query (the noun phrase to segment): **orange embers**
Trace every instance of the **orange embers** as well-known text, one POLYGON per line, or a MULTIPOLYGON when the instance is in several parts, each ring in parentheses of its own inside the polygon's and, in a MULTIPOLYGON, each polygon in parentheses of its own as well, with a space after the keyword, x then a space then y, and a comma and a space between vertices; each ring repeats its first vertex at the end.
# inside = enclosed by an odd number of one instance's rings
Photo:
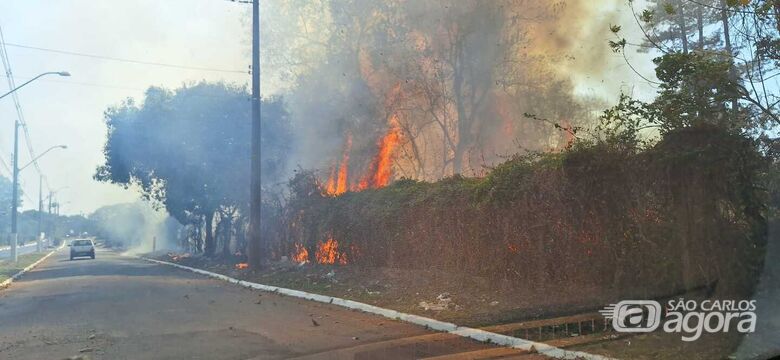
POLYGON ((507 244, 507 248, 509 252, 515 254, 519 253, 519 247, 513 244, 507 244))
POLYGON ((306 263, 309 261, 308 258, 308 250, 303 246, 299 244, 295 244, 295 252, 291 257, 292 261, 296 262, 297 263, 306 263))
POLYGON ((249 267, 248 263, 237 263, 239 264, 235 264, 235 268, 239 270, 247 269, 249 267))
MULTIPOLYGON (((346 265, 348 262, 347 253, 339 251, 339 243, 331 237, 326 242, 319 241, 317 247, 314 258, 318 264, 333 264, 346 265)), ((299 263, 309 263, 309 254, 307 249, 303 246, 299 244, 295 244, 295 252, 291 257, 292 261, 299 263)))
POLYGON ((168 257, 174 262, 177 262, 182 259, 187 258, 191 256, 191 254, 187 253, 179 255, 180 254, 168 253, 168 257))

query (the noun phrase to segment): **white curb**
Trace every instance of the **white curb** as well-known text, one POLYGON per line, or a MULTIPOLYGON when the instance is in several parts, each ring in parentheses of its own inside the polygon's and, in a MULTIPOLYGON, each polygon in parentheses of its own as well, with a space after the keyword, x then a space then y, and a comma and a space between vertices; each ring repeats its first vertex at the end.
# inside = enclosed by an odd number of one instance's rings
POLYGON ((236 284, 245 287, 313 301, 336 305, 418 325, 431 329, 498 345, 529 351, 535 351, 546 356, 561 359, 611 360, 614 358, 582 352, 566 350, 538 342, 462 326, 425 317, 401 312, 341 298, 310 293, 302 291, 250 282, 229 277, 224 275, 182 265, 139 256, 140 259, 159 264, 167 265, 236 284))
POLYGON ((61 246, 53 250, 44 256, 40 259, 31 264, 9 278, 0 283, 0 289, 6 288, 17 279, 25 273, 31 270, 44 261, 56 252, 60 250, 64 246, 61 246))

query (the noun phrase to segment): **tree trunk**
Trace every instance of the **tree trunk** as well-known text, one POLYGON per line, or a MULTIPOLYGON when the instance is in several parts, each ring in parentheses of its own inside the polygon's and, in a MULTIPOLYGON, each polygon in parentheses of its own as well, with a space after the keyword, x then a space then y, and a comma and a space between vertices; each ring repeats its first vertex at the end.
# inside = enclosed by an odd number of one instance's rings
POLYGON ((679 25, 680 37, 682 44, 682 52, 687 55, 688 52, 688 43, 686 26, 685 19, 683 4, 683 0, 678 0, 678 13, 677 11, 679 25))
POLYGON ((231 253, 230 249, 230 245, 232 230, 232 215, 228 214, 223 214, 222 221, 224 221, 223 229, 223 247, 222 252, 224 256, 229 256, 231 253))
POLYGON ((704 32, 703 27, 704 29, 703 20, 703 14, 702 7, 701 5, 697 5, 696 12, 697 23, 698 37, 698 42, 697 46, 698 50, 703 50, 704 48, 704 32))
MULTIPOLYGON (((723 9, 721 12, 721 21, 722 21, 725 49, 728 55, 729 56, 733 56, 731 40, 730 39, 729 18, 727 5, 726 0, 721 0, 721 6, 723 9)), ((731 81, 737 81, 737 77, 736 70, 733 63, 729 70, 729 76, 731 81)), ((732 111, 736 111, 738 108, 738 103, 735 98, 732 102, 732 111)))
POLYGON ((453 164, 453 174, 460 174, 463 170, 463 159, 468 141, 468 130, 467 117, 463 93, 463 84, 464 80, 460 69, 456 69, 453 82, 453 92, 455 96, 457 116, 457 122, 456 126, 457 130, 457 142, 454 149, 453 164))
POLYGON ((213 225, 214 211, 207 211, 205 218, 205 247, 204 251, 207 256, 213 256, 216 250, 216 246, 213 231, 213 225))

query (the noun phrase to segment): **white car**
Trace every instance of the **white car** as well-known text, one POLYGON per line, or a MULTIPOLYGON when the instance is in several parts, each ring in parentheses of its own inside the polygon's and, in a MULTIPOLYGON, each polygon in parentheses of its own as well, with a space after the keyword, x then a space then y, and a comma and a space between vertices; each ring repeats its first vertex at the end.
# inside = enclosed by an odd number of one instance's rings
POLYGON ((83 256, 88 256, 95 260, 95 252, 94 243, 89 239, 77 239, 70 242, 70 260, 72 260, 76 257, 83 256))

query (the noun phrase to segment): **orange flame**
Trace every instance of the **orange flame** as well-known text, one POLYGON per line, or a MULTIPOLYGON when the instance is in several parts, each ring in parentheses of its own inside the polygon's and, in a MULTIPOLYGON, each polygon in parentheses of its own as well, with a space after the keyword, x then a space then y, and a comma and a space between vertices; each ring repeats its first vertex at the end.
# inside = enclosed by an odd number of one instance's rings
POLYGON ((331 174, 327 182, 326 181, 325 192, 329 195, 339 195, 347 191, 349 156, 352 144, 352 137, 351 133, 347 133, 344 146, 342 159, 337 171, 335 165, 332 169, 331 174))
POLYGON ((309 262, 308 257, 308 250, 303 246, 299 244, 295 244, 295 252, 291 257, 292 261, 300 264, 301 263, 305 263, 309 262))
POLYGON ((248 263, 237 263, 239 264, 235 264, 235 268, 239 270, 247 269, 249 267, 248 263))
POLYGON ((388 122, 390 126, 386 134, 382 137, 378 143, 379 149, 369 168, 370 172, 361 179, 356 190, 363 190, 369 188, 381 188, 387 185, 391 181, 393 174, 392 163, 394 153, 401 141, 402 131, 398 123, 397 115, 393 115, 388 122))
POLYGON ((347 265, 347 257, 345 253, 339 253, 338 249, 339 243, 331 237, 325 242, 318 242, 318 248, 315 254, 315 257, 318 263, 323 264, 336 264, 347 265))

